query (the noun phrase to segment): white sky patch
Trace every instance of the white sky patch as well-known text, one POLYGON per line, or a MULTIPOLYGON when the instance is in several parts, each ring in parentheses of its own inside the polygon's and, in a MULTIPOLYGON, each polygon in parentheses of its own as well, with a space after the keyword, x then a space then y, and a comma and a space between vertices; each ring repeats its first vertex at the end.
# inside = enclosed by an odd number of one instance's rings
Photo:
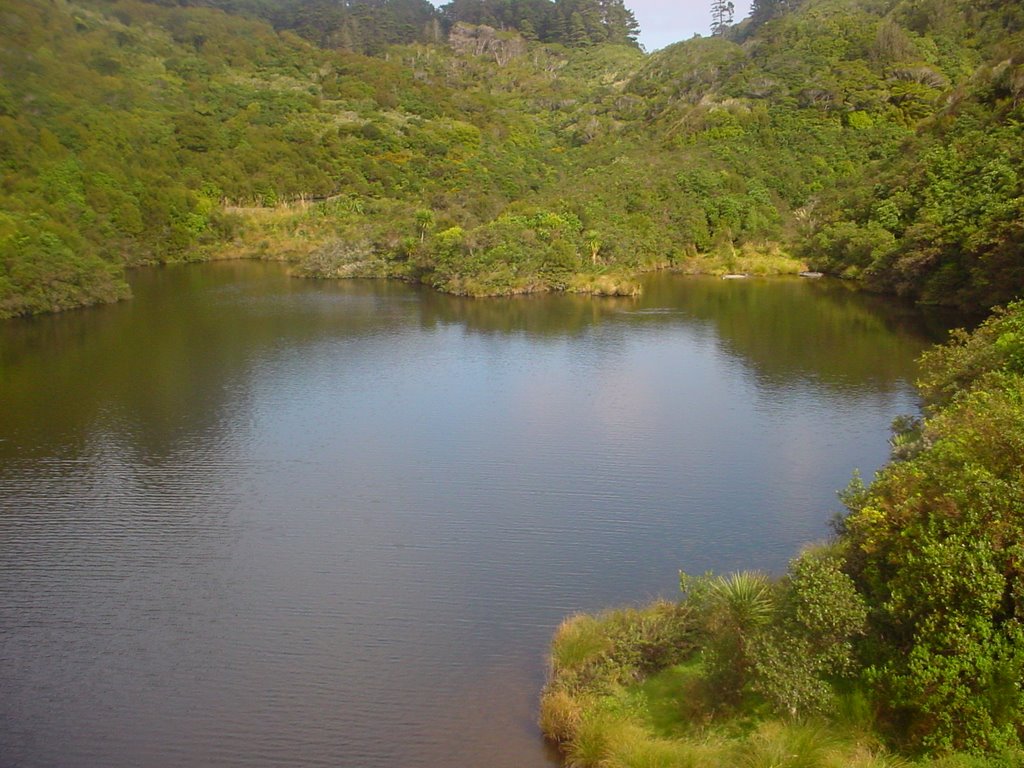
MULTIPOLYGON (((711 2, 696 2, 689 0, 625 0, 626 7, 633 11, 641 28, 640 41, 646 50, 650 52, 674 43, 691 38, 695 34, 706 36, 710 33, 711 16, 711 2)), ((749 14, 751 2, 747 0, 734 0, 735 11, 734 20, 737 24, 749 14)))
MULTIPOLYGON (((706 36, 710 34, 711 17, 711 0, 697 2, 689 0, 624 0, 626 7, 632 10, 641 28, 639 40, 646 50, 650 52, 690 38, 696 34, 706 36)), ((751 0, 734 0, 735 11, 734 22, 738 23, 749 15, 751 0)), ((437 8, 445 4, 448 0, 430 0, 437 8)))

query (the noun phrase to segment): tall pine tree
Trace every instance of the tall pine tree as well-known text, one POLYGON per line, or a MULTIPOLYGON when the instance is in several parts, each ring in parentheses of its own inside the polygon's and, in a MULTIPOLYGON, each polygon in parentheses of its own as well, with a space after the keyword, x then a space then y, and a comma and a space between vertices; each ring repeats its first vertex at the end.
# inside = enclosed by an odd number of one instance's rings
POLYGON ((606 38, 608 42, 637 46, 637 39, 640 29, 633 12, 626 8, 622 0, 598 0, 598 2, 606 32, 606 38))
POLYGON ((712 14, 711 34, 715 36, 722 36, 733 23, 734 13, 735 9, 732 0, 713 0, 711 8, 712 14))

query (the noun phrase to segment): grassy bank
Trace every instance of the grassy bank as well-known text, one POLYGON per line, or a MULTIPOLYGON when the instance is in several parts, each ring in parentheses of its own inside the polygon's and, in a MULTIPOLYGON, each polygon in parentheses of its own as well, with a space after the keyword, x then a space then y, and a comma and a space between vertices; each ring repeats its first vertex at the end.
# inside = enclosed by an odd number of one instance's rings
POLYGON ((576 615, 565 620, 554 635, 549 662, 549 678, 541 696, 540 725, 545 737, 558 744, 567 765, 576 768, 873 768, 1006 768, 1023 764, 1018 754, 987 757, 953 753, 938 757, 911 757, 891 752, 879 737, 872 708, 862 691, 852 686, 838 694, 831 714, 792 718, 775 716, 764 698, 752 692, 733 702, 724 700, 706 666, 699 613, 685 601, 608 611, 598 615, 576 615))

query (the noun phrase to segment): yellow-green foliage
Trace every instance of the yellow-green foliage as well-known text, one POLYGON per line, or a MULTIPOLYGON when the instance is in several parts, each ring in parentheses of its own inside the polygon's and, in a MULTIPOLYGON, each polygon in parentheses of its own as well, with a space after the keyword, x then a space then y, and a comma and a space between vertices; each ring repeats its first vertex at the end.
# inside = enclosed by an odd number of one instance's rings
POLYGON ((586 669, 599 663, 611 649, 612 641, 606 630, 603 622, 596 617, 585 614, 577 614, 563 621, 557 630, 552 645, 550 657, 550 670, 553 675, 582 675, 586 669))
POLYGON ((584 761, 591 759, 597 760, 612 740, 606 737, 607 726, 619 719, 607 712, 600 714, 602 696, 608 704, 612 692, 621 692, 623 684, 633 684, 649 671, 669 666, 683 658, 691 650, 694 627, 689 610, 669 602, 659 602, 643 609, 629 608, 606 612, 596 616, 579 614, 564 620, 555 633, 549 657, 549 678, 541 698, 539 722, 544 735, 556 742, 574 746, 578 753, 574 759, 582 765, 597 764, 584 761))
POLYGON ((546 737, 557 743, 565 743, 575 738, 581 727, 586 703, 581 695, 561 688, 549 688, 542 694, 540 704, 539 726, 546 737))
POLYGON ((822 726, 797 723, 783 723, 770 721, 762 724, 752 733, 736 745, 734 752, 738 768, 817 768, 829 765, 839 745, 839 740, 822 726))
POLYGON ((721 744, 713 741, 691 741, 675 740, 653 737, 641 730, 637 729, 629 734, 632 738, 621 740, 605 762, 609 768, 714 768, 724 766, 722 761, 723 751, 721 744))
POLYGON ((601 274, 580 273, 570 278, 567 289, 571 292, 607 296, 634 296, 640 293, 640 285, 636 277, 630 275, 605 273, 601 274))
POLYGON ((565 620, 555 633, 549 657, 550 690, 599 691, 609 685, 635 681, 649 670, 662 668, 682 659, 692 650, 695 629, 690 610, 684 606, 662 601, 642 609, 626 608, 605 612, 596 616, 579 614, 565 620))
POLYGON ((584 715, 572 739, 566 742, 563 748, 566 755, 568 765, 574 768, 587 768, 607 765, 620 748, 644 736, 634 724, 622 718, 595 711, 591 711, 584 715))

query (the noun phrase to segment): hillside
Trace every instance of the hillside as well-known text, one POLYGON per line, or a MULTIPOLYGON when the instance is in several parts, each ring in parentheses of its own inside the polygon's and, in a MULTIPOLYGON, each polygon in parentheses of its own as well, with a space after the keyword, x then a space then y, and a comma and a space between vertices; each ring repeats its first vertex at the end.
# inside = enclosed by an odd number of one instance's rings
POLYGON ((787 271, 804 263, 920 300, 982 309, 1017 295, 1024 286, 1020 238, 1024 209, 1021 167, 1024 14, 1015 2, 820 0, 760 5, 754 17, 716 37, 682 42, 650 56, 639 52, 620 4, 533 3, 513 24, 499 5, 449 6, 437 12, 407 0, 347 6, 345 18, 324 18, 319 4, 209 3, 221 7, 172 7, 127 0, 12 0, 4 5, 0 50, 0 318, 125 298, 124 267, 173 260, 245 256, 292 259, 297 273, 312 276, 391 276, 473 296, 547 290, 630 292, 635 271, 665 267, 694 271, 787 271), (573 13, 592 22, 586 35, 570 36, 573 13), (506 29, 470 25, 484 20, 506 29))

